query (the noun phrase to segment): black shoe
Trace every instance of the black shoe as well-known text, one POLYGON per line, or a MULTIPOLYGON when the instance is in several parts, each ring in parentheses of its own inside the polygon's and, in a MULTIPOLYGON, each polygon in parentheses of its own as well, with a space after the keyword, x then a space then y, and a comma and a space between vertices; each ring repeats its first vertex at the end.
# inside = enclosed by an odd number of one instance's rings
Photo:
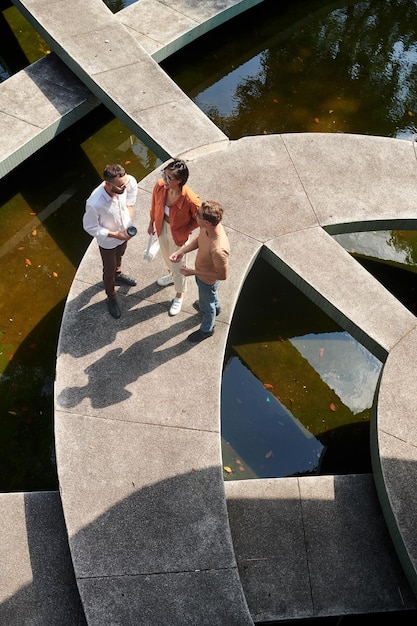
POLYGON ((108 298, 107 300, 107 304, 109 312, 115 319, 119 319, 121 316, 121 312, 117 301, 114 297, 113 299, 108 298))
MULTIPOLYGON (((195 310, 199 313, 201 314, 198 301, 195 301, 192 305, 195 310)), ((219 306, 216 310, 216 316, 218 316, 221 312, 221 307, 219 306)))
POLYGON ((190 334, 187 338, 190 342, 194 343, 198 343, 210 337, 214 334, 214 328, 213 330, 209 332, 205 332, 200 329, 190 334))
POLYGON ((116 275, 116 283, 117 285, 124 284, 130 286, 135 286, 137 285, 137 281, 133 278, 122 273, 116 275))

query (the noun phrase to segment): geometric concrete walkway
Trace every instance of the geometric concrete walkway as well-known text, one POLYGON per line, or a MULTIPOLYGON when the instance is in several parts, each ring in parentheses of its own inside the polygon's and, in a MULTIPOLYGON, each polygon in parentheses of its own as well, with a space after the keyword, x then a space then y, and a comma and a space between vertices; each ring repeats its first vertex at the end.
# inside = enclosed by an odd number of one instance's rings
MULTIPOLYGON (((251 266, 260 254, 385 363, 374 424, 373 461, 375 484, 392 539, 411 587, 416 592, 416 469, 417 429, 411 417, 415 411, 414 382, 416 319, 327 234, 381 228, 417 228, 417 164, 414 144, 404 141, 348 135, 299 134, 252 137, 232 142, 177 92, 178 88, 130 42, 128 59, 117 48, 126 39, 125 27, 96 0, 83 3, 83 24, 73 18, 82 6, 26 0, 25 4, 58 43, 55 51, 77 72, 100 99, 117 74, 138 72, 147 90, 151 84, 153 107, 126 92, 117 94, 117 105, 165 154, 180 155, 190 163, 190 185, 203 199, 214 197, 227 208, 224 221, 232 246, 230 279, 221 285, 222 310, 213 339, 193 347, 183 339, 199 322, 191 305, 196 295, 196 285, 190 280, 182 314, 173 320, 167 314, 172 293, 154 286, 162 267, 160 259, 150 264, 143 261, 150 196, 158 170, 140 181, 135 221, 139 231, 127 250, 125 270, 138 276, 138 287, 119 290, 123 318, 111 320, 103 302, 99 255, 94 241, 78 269, 65 310, 57 358, 55 431, 60 492, 76 579, 88 624, 227 624, 245 625, 264 619, 284 619, 416 608, 415 600, 392 551, 370 477, 323 477, 240 482, 223 484, 220 444, 220 384, 225 346, 236 300, 251 266), (184 103, 189 131, 186 135, 176 126, 173 110, 184 103), (331 594, 323 576, 335 562, 342 563, 331 594), (268 519, 266 544, 244 529, 258 529, 268 519), (356 529, 352 511, 370 513, 356 529), (109 33, 115 55, 102 45, 104 33, 109 33), (375 531, 371 541, 363 531, 371 519, 375 531), (275 525, 287 541, 276 544, 275 525), (150 67, 151 79, 144 80, 144 66, 150 67), (258 510, 269 510, 267 517, 255 517, 258 510), (97 28, 103 14, 105 29, 97 28), (292 540, 299 550, 288 551, 292 540)), ((136 10, 175 10, 180 4, 197 9, 186 2, 176 2, 174 8, 149 0, 140 0, 136 10)))

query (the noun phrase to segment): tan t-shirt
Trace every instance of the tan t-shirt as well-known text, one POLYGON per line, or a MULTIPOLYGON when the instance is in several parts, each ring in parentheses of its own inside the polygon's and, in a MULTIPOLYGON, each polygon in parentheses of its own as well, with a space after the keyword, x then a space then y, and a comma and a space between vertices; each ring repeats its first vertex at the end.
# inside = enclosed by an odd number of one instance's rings
POLYGON ((222 280, 224 276, 224 269, 227 268, 230 251, 230 243, 222 225, 220 224, 217 230, 217 236, 213 239, 209 238, 206 230, 201 227, 198 239, 198 248, 195 263, 195 270, 198 277, 207 284, 214 284, 215 280, 208 281, 200 276, 200 272, 217 272, 222 280))

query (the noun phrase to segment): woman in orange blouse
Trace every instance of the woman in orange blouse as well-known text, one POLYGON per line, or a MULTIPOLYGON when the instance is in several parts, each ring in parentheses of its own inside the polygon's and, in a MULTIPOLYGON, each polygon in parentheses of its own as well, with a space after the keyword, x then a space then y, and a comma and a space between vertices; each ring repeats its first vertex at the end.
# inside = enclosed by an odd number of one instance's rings
POLYGON ((170 316, 176 315, 181 311, 183 296, 186 290, 186 277, 180 273, 181 266, 186 264, 185 256, 179 264, 171 262, 169 257, 188 241, 191 233, 197 227, 196 214, 201 204, 200 198, 186 185, 189 175, 188 167, 183 160, 175 159, 162 170, 162 178, 157 181, 153 189, 148 234, 157 233, 161 252, 169 273, 156 281, 161 288, 174 283, 176 293, 169 311, 170 316))

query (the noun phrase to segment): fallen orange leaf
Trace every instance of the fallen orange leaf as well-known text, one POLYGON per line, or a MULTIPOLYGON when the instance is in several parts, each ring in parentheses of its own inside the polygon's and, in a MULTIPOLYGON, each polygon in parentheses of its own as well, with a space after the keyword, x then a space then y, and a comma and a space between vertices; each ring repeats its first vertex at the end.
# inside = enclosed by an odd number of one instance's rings
POLYGON ((336 407, 334 403, 330 403, 330 408, 333 412, 336 411, 336 407))
POLYGON ((52 276, 55 278, 59 277, 57 276, 59 275, 55 272, 52 272, 52 276))
POLYGON ((25 259, 26 266, 27 265, 31 266, 29 265, 31 265, 31 261, 29 259, 25 259))
POLYGON ((241 463, 240 459, 236 459, 236 463, 238 464, 242 464, 241 463))
POLYGON ((240 471, 245 471, 245 468, 244 467, 240 465, 239 468, 240 471))
POLYGON ((35 236, 37 235, 37 230, 35 229, 32 230, 32 235, 35 236))
POLYGON ((224 471, 226 471, 227 473, 231 473, 234 471, 228 466, 223 466, 224 471))
POLYGON ((273 389, 273 385, 268 383, 264 383, 264 387, 267 389, 273 389))
POLYGON ((314 120, 316 124, 319 124, 320 123, 320 119, 317 117, 315 117, 314 120))

